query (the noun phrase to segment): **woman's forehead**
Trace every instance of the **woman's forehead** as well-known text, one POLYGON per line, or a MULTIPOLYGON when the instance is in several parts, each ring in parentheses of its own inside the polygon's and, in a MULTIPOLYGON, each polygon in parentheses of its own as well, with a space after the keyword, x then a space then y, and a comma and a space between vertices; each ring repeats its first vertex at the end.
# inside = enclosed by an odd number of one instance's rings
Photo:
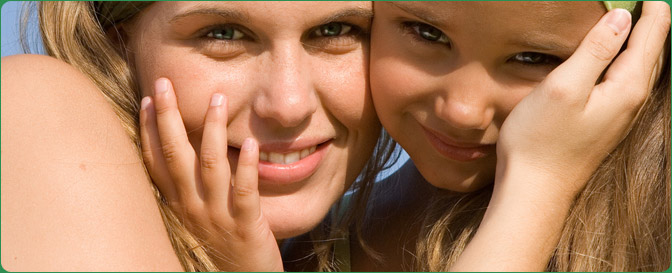
POLYGON ((319 20, 323 20, 328 17, 340 12, 352 13, 363 16, 372 16, 372 6, 370 2, 312 2, 308 1, 304 2, 253 2, 244 1, 222 2, 218 1, 208 2, 186 1, 177 1, 173 2, 157 2, 153 7, 157 12, 153 14, 163 19, 163 21, 172 22, 191 15, 212 15, 221 16, 225 19, 233 19, 250 22, 261 21, 268 21, 280 23, 290 21, 297 21, 305 22, 319 20))

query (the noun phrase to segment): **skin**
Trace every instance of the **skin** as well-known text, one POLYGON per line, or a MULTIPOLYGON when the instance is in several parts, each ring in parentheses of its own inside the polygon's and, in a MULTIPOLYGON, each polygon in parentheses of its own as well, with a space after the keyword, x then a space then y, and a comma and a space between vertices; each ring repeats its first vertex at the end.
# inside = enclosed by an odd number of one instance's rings
POLYGON ((91 81, 71 66, 53 58, 40 55, 18 55, 2 58, 2 206, 2 268, 8 271, 183 271, 171 245, 154 198, 141 160, 136 149, 107 101, 91 81))
POLYGON ((374 194, 376 199, 364 232, 365 239, 373 249, 383 255, 385 262, 377 262, 365 253, 355 241, 351 241, 352 270, 357 271, 407 271, 412 263, 420 223, 418 213, 428 205, 427 196, 436 193, 437 188, 458 192, 473 192, 495 181, 492 198, 477 233, 451 270, 482 271, 540 271, 544 269, 556 243, 573 198, 600 162, 618 143, 628 130, 651 87, 652 73, 669 28, 669 7, 663 3, 647 3, 637 27, 633 32, 627 49, 611 65, 601 81, 597 80, 620 48, 629 30, 630 14, 614 11, 600 20, 605 11, 600 2, 536 2, 503 3, 499 2, 395 2, 374 4, 376 16, 372 28, 372 56, 371 79, 374 102, 382 124, 412 158, 396 175, 379 184, 374 194), (421 126, 427 128, 450 148, 436 148, 421 126), (523 64, 541 56, 539 65, 523 64), (558 57, 550 58, 524 52, 534 52, 558 57), (431 42, 424 41, 419 30, 423 30, 431 42))

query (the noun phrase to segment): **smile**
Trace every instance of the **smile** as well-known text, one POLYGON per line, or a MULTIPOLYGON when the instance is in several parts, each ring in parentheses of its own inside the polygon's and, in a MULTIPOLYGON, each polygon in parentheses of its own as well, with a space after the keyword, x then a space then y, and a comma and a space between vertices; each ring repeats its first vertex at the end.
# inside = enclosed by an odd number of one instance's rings
POLYGON ((317 145, 306 148, 299 151, 292 152, 283 154, 284 153, 266 152, 260 151, 259 156, 259 161, 266 161, 271 163, 282 164, 291 164, 297 162, 302 159, 303 159, 312 154, 316 151, 317 145))
POLYGON ((430 143, 438 153, 450 159, 463 162, 471 161, 486 157, 491 154, 494 154, 496 145, 492 144, 467 143, 456 141, 440 133, 420 125, 426 137, 430 143))
MULTIPOLYGON (((260 185, 282 185, 293 184, 307 179, 317 171, 326 154, 331 146, 332 139, 319 141, 301 141, 289 143, 260 144, 258 172, 260 185)), ((229 153, 229 159, 237 164, 240 149, 235 147, 230 146, 229 153)))

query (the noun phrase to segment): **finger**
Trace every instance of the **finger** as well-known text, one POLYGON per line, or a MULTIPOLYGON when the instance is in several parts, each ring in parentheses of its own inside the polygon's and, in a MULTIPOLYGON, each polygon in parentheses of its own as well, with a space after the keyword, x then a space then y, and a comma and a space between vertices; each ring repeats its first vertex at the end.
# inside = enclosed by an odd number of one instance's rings
POLYGON ((623 86, 632 88, 620 88, 625 92, 624 96, 630 96, 637 95, 628 92, 646 91, 650 90, 652 83, 659 74, 656 70, 656 65, 661 66, 663 63, 657 64, 662 60, 661 55, 663 51, 670 26, 670 7, 665 2, 645 2, 642 11, 642 15, 634 28, 627 45, 627 49, 616 59, 605 75, 604 82, 613 82, 612 86, 623 86), (640 86, 633 86, 635 84, 640 86))
POLYGON ((175 185, 179 197, 182 202, 194 201, 201 196, 197 188, 196 181, 196 155, 188 139, 181 116, 178 109, 176 99, 172 85, 168 79, 160 78, 155 83, 155 89, 154 102, 157 121, 157 126, 162 150, 166 165, 175 185))
POLYGON ((247 138, 242 145, 235 177, 235 181, 232 181, 232 216, 242 224, 248 223, 252 223, 260 217, 260 203, 258 188, 258 170, 259 152, 258 145, 255 140, 251 138, 247 138))
POLYGON ((563 92, 570 92, 570 95, 574 95, 584 99, 588 97, 597 80, 607 66, 618 52, 627 36, 628 31, 630 28, 631 16, 628 11, 621 9, 614 9, 606 14, 589 32, 572 56, 548 75, 546 81, 554 82, 553 86, 563 86, 563 92))
POLYGON ((144 163, 154 183, 169 203, 170 204, 177 200, 177 195, 176 190, 169 173, 164 159, 159 138, 154 107, 151 97, 142 98, 140 116, 140 126, 141 146, 144 163))
POLYGON ((212 95, 210 106, 206 115, 205 120, 201 147, 200 160, 201 174, 204 191, 204 197, 207 202, 218 204, 226 204, 228 195, 230 176, 230 169, 227 156, 227 99, 223 94, 216 93, 212 95))

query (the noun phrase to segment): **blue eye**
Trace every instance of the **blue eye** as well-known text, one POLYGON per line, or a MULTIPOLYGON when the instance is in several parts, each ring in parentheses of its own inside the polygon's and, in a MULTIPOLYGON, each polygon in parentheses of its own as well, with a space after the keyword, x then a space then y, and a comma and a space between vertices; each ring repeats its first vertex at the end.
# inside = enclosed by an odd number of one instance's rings
POLYGON ((313 33, 317 37, 325 37, 338 36, 348 34, 352 30, 352 26, 348 24, 336 22, 332 22, 327 24, 322 25, 316 28, 313 33))
POLYGON ((517 54, 512 57, 512 61, 527 65, 552 65, 556 66, 562 63, 564 61, 558 57, 546 54, 534 52, 523 52, 517 54))
POLYGON ((206 35, 207 37, 212 38, 219 40, 238 40, 244 37, 246 35, 242 33, 242 32, 235 28, 230 26, 222 26, 224 27, 219 27, 211 29, 206 35))
POLYGON ((448 44, 450 43, 450 40, 443 32, 436 28, 427 24, 416 22, 412 22, 414 23, 409 23, 411 28, 419 36, 423 39, 428 41, 433 42, 448 44))

